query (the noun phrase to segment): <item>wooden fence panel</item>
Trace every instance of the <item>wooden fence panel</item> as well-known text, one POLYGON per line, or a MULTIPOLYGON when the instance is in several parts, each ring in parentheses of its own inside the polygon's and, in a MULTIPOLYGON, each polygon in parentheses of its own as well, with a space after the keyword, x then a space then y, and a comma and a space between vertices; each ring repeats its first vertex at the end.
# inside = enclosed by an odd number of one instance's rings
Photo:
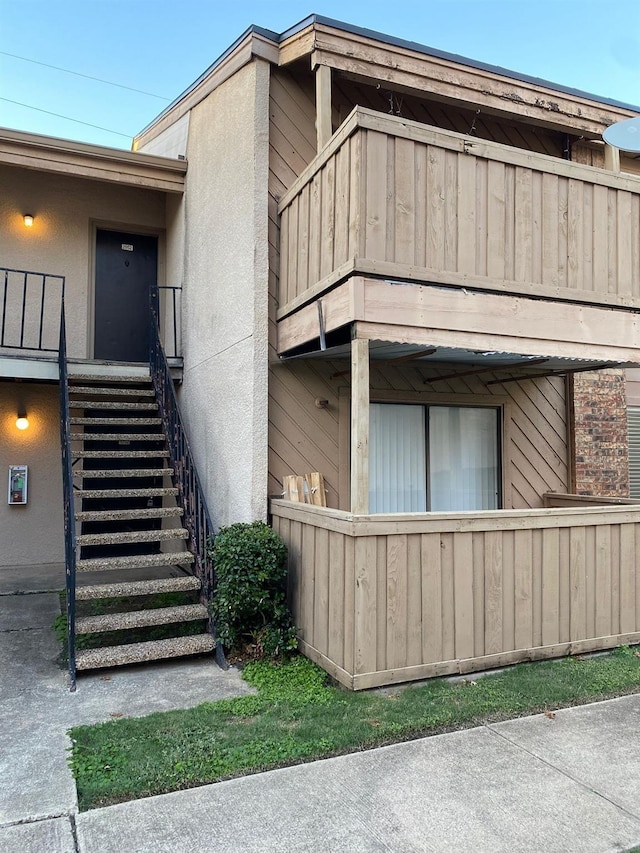
POLYGON ((288 544, 291 600, 304 651, 347 685, 356 689, 455 672, 466 672, 515 662, 611 647, 624 642, 640 642, 640 583, 636 580, 640 544, 640 510, 606 507, 596 523, 591 509, 534 510, 515 528, 506 522, 503 527, 483 524, 482 516, 461 516, 459 530, 432 531, 438 515, 413 516, 389 529, 389 516, 356 516, 324 508, 274 501, 274 527, 288 544))

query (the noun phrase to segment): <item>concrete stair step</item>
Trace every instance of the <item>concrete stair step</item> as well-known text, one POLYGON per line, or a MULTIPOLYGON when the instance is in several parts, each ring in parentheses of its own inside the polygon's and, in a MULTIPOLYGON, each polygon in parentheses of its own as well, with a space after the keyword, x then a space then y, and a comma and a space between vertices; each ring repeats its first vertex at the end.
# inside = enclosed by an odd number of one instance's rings
POLYGON ((125 581, 108 584, 96 584, 76 587, 76 600, 90 600, 131 596, 142 596, 168 592, 183 592, 195 590, 199 590, 201 586, 199 579, 192 575, 186 575, 181 577, 156 579, 140 581, 125 581))
POLYGON ((122 450, 112 451, 78 450, 72 451, 72 459, 95 459, 120 458, 124 459, 159 458, 168 458, 170 454, 168 450, 164 449, 159 449, 155 450, 122 450))
POLYGON ((135 418, 115 417, 109 418, 87 417, 70 417, 70 425, 80 425, 133 426, 161 426, 162 422, 160 418, 135 418))
POLYGON ((122 521, 138 519, 144 519, 174 517, 181 517, 184 513, 182 507, 160 507, 156 508, 152 508, 121 510, 85 511, 76 512, 74 517, 76 521, 122 521))
POLYGON ((191 604, 170 607, 156 608, 76 618, 76 633, 81 634, 130 629, 208 619, 208 610, 203 604, 191 604))
POLYGON ((74 491, 75 497, 88 498, 108 498, 149 497, 178 496, 178 489, 174 487, 168 487, 166 488, 158 488, 104 489, 79 489, 74 491))
POLYGON ((167 475, 173 475, 174 470, 170 468, 150 468, 146 469, 104 469, 96 470, 84 469, 72 471, 74 476, 86 478, 108 478, 115 479, 119 478, 152 477, 159 477, 167 475))
POLYGON ((148 530, 117 532, 90 534, 82 534, 77 537, 77 544, 81 546, 96 545, 113 545, 146 542, 169 541, 188 538, 188 531, 183 528, 169 528, 171 529, 148 530))
POLYGON ((155 390, 152 388, 133 388, 111 387, 97 386, 73 385, 69 387, 69 393, 75 395, 80 394, 105 396, 128 397, 134 396, 155 397, 155 390))
POLYGON ((81 559, 76 561, 76 567, 78 571, 85 572, 118 569, 174 566, 193 563, 195 558, 191 552, 187 551, 116 557, 81 559))
POLYGON ((185 656, 212 652, 215 647, 215 641, 210 634, 198 635, 117 646, 86 650, 77 650, 76 655, 76 669, 85 670, 110 667, 185 656))
POLYGON ((131 433, 70 433, 70 441, 164 441, 165 437, 163 433, 143 433, 139 434, 131 433))
POLYGON ((131 402, 127 400, 120 402, 100 400, 93 401, 85 400, 69 400, 70 409, 76 409, 81 408, 85 409, 106 410, 112 410, 152 411, 158 409, 158 404, 150 402, 131 402))
POLYGON ((148 372, 144 375, 101 375, 84 373, 68 372, 69 384, 78 383, 84 384, 94 382, 102 384, 105 383, 124 383, 147 384, 151 384, 151 378, 148 372))

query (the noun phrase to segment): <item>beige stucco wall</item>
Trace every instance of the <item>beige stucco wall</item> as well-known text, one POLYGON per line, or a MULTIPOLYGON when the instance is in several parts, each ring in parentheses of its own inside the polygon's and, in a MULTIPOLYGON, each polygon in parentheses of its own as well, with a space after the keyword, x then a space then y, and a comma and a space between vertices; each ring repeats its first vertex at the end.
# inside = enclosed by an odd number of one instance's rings
POLYGON ((0 567, 9 565, 26 566, 34 564, 62 562, 64 558, 64 540, 59 425, 58 389, 56 385, 45 385, 23 382, 0 382, 0 567), (28 502, 26 506, 8 506, 7 501, 8 465, 25 464, 29 465, 28 502), (19 405, 25 407, 30 423, 29 428, 22 432, 14 426, 19 405))
MULTIPOLYGON (((153 191, 12 167, 0 167, 0 265, 11 268, 66 275, 66 303, 69 356, 81 358, 91 357, 92 334, 93 250, 95 225, 142 232, 161 233, 165 226, 165 193, 153 191), (25 228, 22 218, 26 212, 35 216, 33 228, 25 228)), ((161 241, 160 260, 164 264, 164 249, 161 241)), ((161 268, 159 274, 161 282, 165 271, 161 268)), ((55 332, 50 338, 57 339, 55 332)))
POLYGON ((186 233, 183 306, 184 382, 179 394, 195 457, 216 526, 266 517, 267 471, 267 410, 268 254, 267 221, 269 66, 258 59, 243 68, 212 93, 190 113, 187 184, 185 204, 186 233))

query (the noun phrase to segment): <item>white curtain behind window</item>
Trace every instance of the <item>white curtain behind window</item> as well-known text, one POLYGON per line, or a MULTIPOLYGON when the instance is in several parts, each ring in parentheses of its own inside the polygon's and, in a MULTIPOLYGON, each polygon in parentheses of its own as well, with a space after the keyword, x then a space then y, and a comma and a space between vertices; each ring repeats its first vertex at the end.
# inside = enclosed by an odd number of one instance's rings
POLYGON ((371 513, 400 512, 425 512, 427 507, 426 492, 426 454, 425 411, 422 405, 370 404, 370 443, 369 504, 371 513))
POLYGON ((431 406, 429 410, 429 473, 430 511, 456 511, 497 509, 499 492, 498 441, 498 424, 497 409, 487 408, 431 406))

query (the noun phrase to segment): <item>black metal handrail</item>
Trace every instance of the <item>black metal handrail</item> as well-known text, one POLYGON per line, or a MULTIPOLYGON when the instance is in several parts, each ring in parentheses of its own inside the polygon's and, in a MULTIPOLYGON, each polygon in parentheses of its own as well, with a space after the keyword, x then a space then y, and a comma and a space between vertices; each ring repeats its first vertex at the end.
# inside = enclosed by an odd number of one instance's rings
MULTIPOLYGON (((150 368, 159 408, 168 441, 171 462, 175 472, 176 482, 184 512, 184 524, 190 535, 190 543, 195 559, 195 573, 201 582, 201 596, 203 603, 210 604, 215 590, 215 576, 213 564, 207 549, 213 538, 213 525, 182 421, 168 362, 161 342, 158 320, 158 308, 159 290, 156 286, 151 292, 150 368)), ((212 622, 209 627, 213 631, 212 622)))
POLYGON ((46 352, 56 352, 55 330, 47 328, 47 320, 56 318, 64 300, 65 290, 65 276, 47 273, 6 268, 0 268, 0 282, 2 286, 2 310, 0 324, 0 347, 11 349, 46 352), (50 345, 44 340, 46 331, 50 334, 50 345), (57 287, 58 293, 51 290, 57 287))
POLYGON ((161 329, 161 337, 165 354, 169 358, 179 358, 181 353, 181 341, 179 340, 181 300, 182 287, 170 285, 157 285, 158 297, 156 301, 157 309, 158 325, 161 329), (160 297, 165 294, 164 303, 164 318, 161 317, 160 306, 160 297))
POLYGON ((59 368, 60 424, 64 515, 66 586, 68 662, 71 692, 76 690, 75 634, 75 599, 76 577, 76 540, 73 489, 73 479, 70 432, 69 395, 66 352, 66 341, 64 299, 61 304, 58 358, 59 368))

